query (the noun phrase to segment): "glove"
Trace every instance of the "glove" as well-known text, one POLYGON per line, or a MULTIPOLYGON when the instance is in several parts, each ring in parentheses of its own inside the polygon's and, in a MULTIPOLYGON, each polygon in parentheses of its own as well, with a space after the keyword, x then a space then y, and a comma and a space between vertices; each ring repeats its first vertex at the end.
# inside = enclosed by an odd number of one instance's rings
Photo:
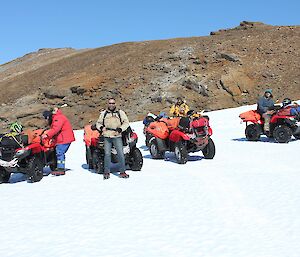
POLYGON ((116 131, 116 132, 121 133, 122 133, 122 129, 121 128, 117 128, 116 131))
POLYGON ((47 138, 49 136, 46 134, 42 134, 41 137, 43 140, 47 138))
POLYGON ((97 130, 96 124, 92 124, 91 126, 91 130, 94 130, 92 131, 97 130))

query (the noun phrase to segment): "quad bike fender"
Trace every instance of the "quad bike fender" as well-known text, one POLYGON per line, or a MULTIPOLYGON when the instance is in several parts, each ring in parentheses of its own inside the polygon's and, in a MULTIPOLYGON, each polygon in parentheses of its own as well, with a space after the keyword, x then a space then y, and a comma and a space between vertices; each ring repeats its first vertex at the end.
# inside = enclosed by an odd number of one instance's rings
POLYGON ((99 137, 100 135, 99 131, 95 130, 93 130, 91 129, 91 125, 86 125, 84 128, 84 139, 85 145, 90 146, 92 145, 95 146, 96 141, 99 137))
POLYGON ((278 115, 276 114, 272 116, 270 120, 270 123, 276 123, 280 121, 280 120, 284 120, 285 122, 285 123, 289 124, 294 122, 294 120, 295 120, 293 116, 287 115, 278 115))
POLYGON ((18 151, 22 150, 31 152, 32 154, 36 154, 41 152, 43 151, 43 147, 39 144, 41 143, 32 143, 34 144, 29 144, 31 145, 27 146, 24 148, 17 149, 17 151, 18 151))
POLYGON ((182 140, 189 141, 190 139, 190 137, 183 132, 177 129, 176 129, 172 131, 169 137, 169 140, 175 143, 180 141, 182 140))

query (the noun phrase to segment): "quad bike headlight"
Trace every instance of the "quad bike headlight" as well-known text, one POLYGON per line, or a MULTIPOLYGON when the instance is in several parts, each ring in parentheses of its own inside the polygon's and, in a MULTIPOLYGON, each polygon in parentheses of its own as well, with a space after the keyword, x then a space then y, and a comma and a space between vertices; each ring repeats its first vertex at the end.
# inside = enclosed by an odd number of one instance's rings
POLYGON ((20 149, 16 151, 15 156, 16 158, 21 159, 29 155, 30 154, 30 150, 22 149, 20 149))

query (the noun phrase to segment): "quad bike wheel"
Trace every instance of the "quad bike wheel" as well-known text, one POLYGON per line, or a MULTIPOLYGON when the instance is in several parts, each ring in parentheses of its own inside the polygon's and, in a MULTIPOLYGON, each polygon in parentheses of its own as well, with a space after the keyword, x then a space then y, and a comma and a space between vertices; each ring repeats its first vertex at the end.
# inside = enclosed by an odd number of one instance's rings
POLYGON ((175 144, 175 150, 174 148, 175 156, 176 158, 178 163, 181 164, 185 164, 188 160, 188 154, 186 146, 182 141, 180 141, 175 144))
POLYGON ((288 126, 282 125, 276 126, 273 132, 273 135, 276 142, 281 143, 288 143, 290 141, 292 134, 292 130, 288 126))
POLYGON ((150 141, 149 144, 150 153, 153 159, 163 159, 164 157, 164 153, 163 151, 159 151, 157 143, 158 142, 154 139, 150 141))
POLYGON ((0 167, 0 184, 3 183, 8 183, 11 175, 12 174, 5 169, 6 168, 0 167))
POLYGON ((258 141, 260 138, 260 134, 261 132, 259 126, 255 124, 250 124, 246 127, 245 132, 245 134, 246 138, 250 141, 258 141))
POLYGON ((134 171, 140 171, 143 165, 143 157, 140 150, 139 149, 135 147, 131 152, 130 154, 130 158, 131 160, 129 164, 130 169, 134 171))
POLYGON ((41 158, 37 157, 38 156, 34 156, 29 160, 28 167, 28 182, 34 183, 35 182, 39 182, 43 177, 43 170, 44 166, 42 161, 41 158))
POLYGON ((145 138, 145 144, 148 148, 150 146, 149 142, 153 136, 149 133, 147 132, 146 131, 145 138))
POLYGON ((295 139, 299 140, 300 138, 300 134, 294 134, 292 135, 296 138, 295 139))
POLYGON ((57 168, 57 158, 55 150, 53 153, 52 152, 50 157, 51 159, 51 164, 50 162, 49 166, 52 172, 53 171, 57 168))
POLYGON ((88 169, 93 169, 93 160, 91 152, 91 150, 87 145, 86 148, 86 162, 88 166, 88 169))
POLYGON ((215 145, 212 139, 210 137, 208 140, 208 143, 202 151, 205 158, 206 159, 213 159, 215 155, 215 145))
POLYGON ((105 173, 104 172, 104 158, 100 158, 100 156, 96 153, 98 152, 93 152, 92 157, 92 166, 96 173, 101 174, 105 173))

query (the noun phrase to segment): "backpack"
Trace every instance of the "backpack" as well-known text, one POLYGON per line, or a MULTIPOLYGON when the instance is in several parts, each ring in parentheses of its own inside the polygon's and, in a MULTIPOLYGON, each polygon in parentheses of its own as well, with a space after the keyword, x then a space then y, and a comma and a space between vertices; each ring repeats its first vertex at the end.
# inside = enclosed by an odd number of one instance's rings
MULTIPOLYGON (((131 127, 129 125, 128 128, 124 131, 122 133, 122 139, 124 147, 126 144, 127 146, 127 138, 131 135, 132 131, 131 127)), ((109 113, 106 109, 103 117, 103 125, 105 128, 105 119, 108 113, 109 113)), ((121 124, 121 126, 123 122, 121 118, 120 112, 118 109, 116 112, 121 124)))

